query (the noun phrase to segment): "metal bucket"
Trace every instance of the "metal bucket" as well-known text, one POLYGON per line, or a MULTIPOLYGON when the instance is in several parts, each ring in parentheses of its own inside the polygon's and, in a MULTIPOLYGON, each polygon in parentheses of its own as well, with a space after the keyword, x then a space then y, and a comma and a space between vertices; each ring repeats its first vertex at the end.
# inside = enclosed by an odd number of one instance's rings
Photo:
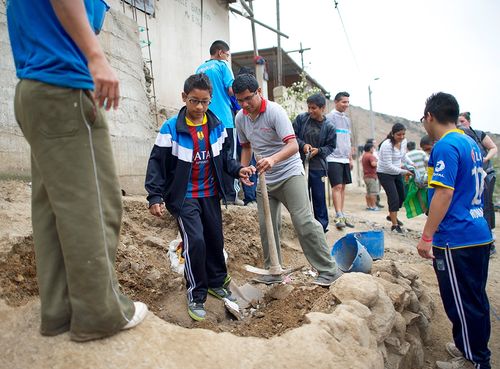
POLYGON ((355 234, 349 234, 336 241, 332 248, 331 254, 334 258, 340 270, 344 272, 357 272, 370 273, 372 265, 372 258, 365 247, 361 244, 355 236, 355 234))

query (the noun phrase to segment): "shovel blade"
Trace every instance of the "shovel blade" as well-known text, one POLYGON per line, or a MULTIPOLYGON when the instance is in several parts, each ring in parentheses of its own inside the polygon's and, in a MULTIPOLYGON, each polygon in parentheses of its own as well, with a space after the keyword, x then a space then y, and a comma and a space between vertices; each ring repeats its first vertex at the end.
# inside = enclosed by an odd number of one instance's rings
POLYGON ((243 317, 239 309, 239 307, 237 303, 229 300, 230 299, 224 298, 223 299, 224 305, 227 311, 231 314, 238 320, 242 320, 244 318, 243 317))
POLYGON ((245 270, 251 273, 261 275, 276 275, 287 274, 293 271, 291 270, 293 269, 282 269, 281 267, 272 269, 264 269, 256 267, 249 265, 244 265, 245 270))

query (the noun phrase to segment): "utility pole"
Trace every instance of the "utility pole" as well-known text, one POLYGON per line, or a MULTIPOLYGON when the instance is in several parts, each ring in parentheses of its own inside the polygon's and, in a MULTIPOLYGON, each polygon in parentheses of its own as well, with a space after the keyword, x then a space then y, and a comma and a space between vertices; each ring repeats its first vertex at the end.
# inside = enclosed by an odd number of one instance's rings
MULTIPOLYGON (((368 86, 369 101, 370 117, 371 137, 371 138, 375 139, 375 129, 374 114, 372 104, 372 92, 370 84, 368 86)), ((371 81, 375 81, 380 79, 378 76, 371 81)))
MULTIPOLYGON (((281 37, 279 33, 277 33, 277 86, 281 86, 283 84, 282 71, 282 56, 281 41, 281 37)), ((277 30, 280 31, 280 0, 276 0, 276 6, 277 26, 277 30)))
MULTIPOLYGON (((257 43, 255 26, 255 22, 252 20, 251 21, 251 26, 253 42, 254 54, 254 56, 258 56, 259 55, 258 52, 257 43)), ((249 7, 251 11, 251 15, 252 19, 254 16, 253 9, 253 0, 248 0, 249 4, 249 7)))
POLYGON ((371 136, 374 140, 375 136, 374 115, 373 112, 371 95, 372 95, 371 87, 369 84, 368 87, 369 100, 370 118, 371 136))

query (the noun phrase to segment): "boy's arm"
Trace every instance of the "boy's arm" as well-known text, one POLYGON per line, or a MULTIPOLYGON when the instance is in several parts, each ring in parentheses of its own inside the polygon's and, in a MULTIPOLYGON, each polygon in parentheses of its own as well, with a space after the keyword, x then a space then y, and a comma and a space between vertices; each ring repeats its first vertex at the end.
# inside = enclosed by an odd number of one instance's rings
POLYGON ((487 155, 483 158, 483 162, 487 162, 497 154, 498 150, 497 146, 491 138, 490 136, 486 135, 485 135, 483 140, 482 141, 483 146, 485 147, 487 151, 487 155))
POLYGON ((167 148, 158 146, 155 144, 151 152, 147 168, 145 182, 145 188, 148 193, 147 199, 149 203, 150 208, 156 204, 162 204, 164 200, 163 195, 165 189, 166 179, 166 166, 167 148))
POLYGON ((432 251, 432 239, 434 234, 437 230, 439 225, 444 218, 448 210, 452 200, 454 190, 444 187, 436 187, 430 205, 427 219, 422 233, 422 237, 419 241, 417 248, 418 252, 421 257, 429 259, 434 258, 432 251))
POLYGON ((99 106, 102 107, 106 100, 106 110, 112 108, 117 109, 119 102, 120 95, 118 78, 108 62, 93 30, 90 25, 83 0, 50 0, 51 4, 58 19, 65 30, 87 59, 88 67, 94 81, 94 93, 95 99, 99 101, 99 106))

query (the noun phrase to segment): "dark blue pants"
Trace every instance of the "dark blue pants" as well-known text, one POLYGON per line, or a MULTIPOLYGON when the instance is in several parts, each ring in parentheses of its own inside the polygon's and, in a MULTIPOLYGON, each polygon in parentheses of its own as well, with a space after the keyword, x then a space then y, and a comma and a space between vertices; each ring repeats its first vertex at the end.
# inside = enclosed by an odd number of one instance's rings
POLYGON ((186 280, 187 295, 189 302, 206 302, 208 287, 218 287, 222 286, 227 273, 223 252, 224 243, 223 242, 222 217, 219 197, 214 197, 194 199, 186 199, 177 219, 183 242, 183 256, 185 260, 184 276, 186 280))
MULTIPOLYGON (((256 192, 257 186, 258 176, 256 173, 249 177, 250 181, 255 183, 251 186, 242 185, 244 194, 244 198, 243 200, 246 206, 249 202, 256 202, 256 192)), ((252 157, 249 165, 256 165, 256 161, 254 156, 252 153, 252 157)))
POLYGON ((489 302, 485 291, 488 273, 490 245, 455 249, 443 249, 433 248, 435 258, 433 264, 437 277, 441 296, 445 311, 452 324, 452 331, 455 344, 468 360, 472 361, 477 369, 490 369, 490 352, 488 345, 490 334, 490 321, 489 302))
POLYGON ((319 221, 323 228, 324 233, 328 227, 329 222, 328 213, 326 202, 325 189, 325 185, 322 178, 326 175, 324 170, 309 170, 308 188, 310 189, 312 198, 315 219, 319 221))

